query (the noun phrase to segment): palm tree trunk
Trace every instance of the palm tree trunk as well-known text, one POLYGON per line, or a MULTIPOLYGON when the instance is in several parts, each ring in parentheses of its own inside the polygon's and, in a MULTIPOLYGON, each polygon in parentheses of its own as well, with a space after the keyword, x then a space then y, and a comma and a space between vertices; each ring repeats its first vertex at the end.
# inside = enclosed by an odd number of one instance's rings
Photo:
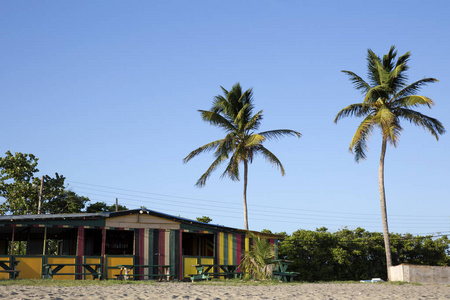
POLYGON ((243 198, 244 214, 245 230, 249 230, 248 223, 248 219, 247 202, 246 198, 247 192, 247 185, 248 167, 248 162, 245 158, 244 163, 244 185, 243 198))
POLYGON ((379 167, 379 186, 380 198, 381 212, 383 227, 383 232, 385 248, 388 279, 390 281, 390 267, 392 266, 392 262, 390 246, 389 232, 388 225, 387 215, 386 200, 385 194, 384 177, 384 163, 386 151, 386 146, 387 142, 386 138, 383 137, 382 147, 380 160, 379 167))

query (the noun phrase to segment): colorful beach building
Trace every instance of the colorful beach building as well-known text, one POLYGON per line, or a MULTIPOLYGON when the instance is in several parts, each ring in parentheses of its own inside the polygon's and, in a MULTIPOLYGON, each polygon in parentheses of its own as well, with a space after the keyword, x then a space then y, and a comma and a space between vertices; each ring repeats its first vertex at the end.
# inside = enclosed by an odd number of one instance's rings
MULTIPOLYGON (((164 271, 175 280, 184 280, 196 272, 194 265, 203 264, 226 265, 239 265, 243 252, 249 250, 252 243, 251 236, 244 230, 199 222, 146 209, 138 209, 116 212, 67 214, 17 215, 0 216, 0 262, 9 260, 10 264, 3 264, 6 270, 15 266, 20 278, 42 278, 53 267, 52 279, 91 279, 96 277, 93 269, 99 272, 102 279, 112 279, 117 277, 121 265, 133 265, 138 266, 128 274, 155 275, 162 270, 156 266, 170 266, 164 271)), ((254 235, 266 238, 271 244, 276 245, 281 237, 277 235, 253 232, 254 235)), ((7 279, 10 274, 0 271, 0 279, 7 279)), ((139 279, 149 279, 154 277, 143 276, 139 279)), ((275 259, 277 254, 275 249, 275 259)))

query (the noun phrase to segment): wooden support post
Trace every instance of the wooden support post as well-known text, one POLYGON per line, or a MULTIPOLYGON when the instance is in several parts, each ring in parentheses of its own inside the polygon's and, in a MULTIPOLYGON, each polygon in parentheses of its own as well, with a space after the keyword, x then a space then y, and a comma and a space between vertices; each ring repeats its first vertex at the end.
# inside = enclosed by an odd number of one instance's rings
POLYGON ((42 198, 43 192, 43 188, 44 176, 41 177, 41 182, 39 195, 38 208, 38 212, 36 213, 41 214, 42 198))
POLYGON ((11 252, 10 250, 11 256, 14 255, 14 248, 15 232, 15 225, 13 225, 12 235, 11 248, 11 252))
MULTIPOLYGON (((84 226, 80 226, 78 227, 77 246, 77 263, 85 263, 81 260, 83 260, 85 243, 85 231, 84 226)), ((80 273, 82 272, 82 268, 81 266, 77 266, 77 272, 80 273)), ((77 279, 82 279, 81 275, 79 275, 78 274, 77 279)))
POLYGON ((46 253, 46 248, 47 232, 47 227, 44 227, 44 235, 43 250, 43 254, 45 257, 46 253))

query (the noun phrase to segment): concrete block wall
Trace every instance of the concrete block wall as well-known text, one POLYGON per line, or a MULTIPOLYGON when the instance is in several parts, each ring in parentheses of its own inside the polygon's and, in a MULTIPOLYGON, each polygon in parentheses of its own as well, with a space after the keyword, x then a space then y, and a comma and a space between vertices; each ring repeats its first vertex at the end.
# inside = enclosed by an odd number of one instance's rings
POLYGON ((391 277, 391 281, 401 281, 417 283, 434 284, 450 284, 450 267, 444 266, 430 266, 416 265, 402 264, 400 265, 391 267, 390 270, 391 277))

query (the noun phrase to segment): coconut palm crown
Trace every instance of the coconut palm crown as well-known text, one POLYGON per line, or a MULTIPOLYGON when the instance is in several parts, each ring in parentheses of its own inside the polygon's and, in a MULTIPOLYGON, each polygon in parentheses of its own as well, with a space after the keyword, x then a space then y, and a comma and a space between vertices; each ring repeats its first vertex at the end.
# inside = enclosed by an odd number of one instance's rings
POLYGON ((350 151, 355 154, 356 162, 366 158, 367 142, 375 127, 380 127, 383 141, 387 141, 395 147, 403 129, 400 125, 401 118, 427 130, 438 140, 440 134, 446 133, 443 125, 435 119, 412 109, 424 105, 430 108, 434 103, 430 98, 414 94, 424 85, 439 81, 434 78, 424 78, 408 85, 406 72, 409 68, 407 64, 411 55, 409 51, 395 60, 397 52, 392 45, 389 51, 381 60, 372 50, 368 48, 367 61, 369 83, 351 71, 341 71, 349 76, 355 88, 365 95, 363 102, 350 105, 342 109, 335 117, 335 124, 343 117, 351 116, 364 117, 353 138, 350 145, 350 151))
POLYGON ((387 142, 396 147, 401 133, 403 129, 400 124, 400 120, 405 120, 417 126, 422 127, 427 130, 438 140, 440 135, 445 133, 444 126, 437 120, 414 110, 415 107, 425 106, 429 108, 435 104, 430 98, 416 94, 422 86, 439 81, 433 78, 424 78, 408 85, 406 73, 410 56, 410 51, 396 59, 398 53, 392 45, 389 51, 382 59, 368 48, 367 61, 369 83, 351 71, 341 71, 347 74, 354 85, 364 96, 363 102, 350 105, 342 109, 335 117, 335 124, 343 117, 354 116, 364 118, 358 127, 350 144, 349 150, 354 154, 357 162, 366 158, 367 143, 375 127, 380 128, 382 135, 382 146, 379 167, 379 180, 380 202, 383 226, 383 232, 386 255, 386 261, 388 278, 390 278, 390 266, 392 266, 387 215, 384 179, 384 163, 387 142))
POLYGON ((285 136, 302 136, 299 132, 285 129, 266 131, 257 133, 263 117, 262 110, 254 114, 253 96, 252 89, 248 89, 244 93, 239 83, 236 83, 229 92, 225 88, 221 87, 224 95, 219 95, 214 98, 212 107, 209 111, 199 110, 203 120, 224 130, 226 134, 224 138, 212 142, 202 146, 193 151, 182 161, 186 163, 201 153, 214 150, 214 155, 215 159, 208 169, 197 181, 196 186, 203 187, 206 183, 206 181, 217 167, 228 160, 227 165, 220 178, 227 176, 234 181, 240 181, 240 176, 239 167, 243 162, 244 168, 244 215, 245 229, 248 229, 247 204, 246 198, 248 166, 257 154, 261 155, 270 163, 277 167, 283 176, 285 175, 284 167, 276 156, 262 145, 266 140, 275 139, 285 136))

